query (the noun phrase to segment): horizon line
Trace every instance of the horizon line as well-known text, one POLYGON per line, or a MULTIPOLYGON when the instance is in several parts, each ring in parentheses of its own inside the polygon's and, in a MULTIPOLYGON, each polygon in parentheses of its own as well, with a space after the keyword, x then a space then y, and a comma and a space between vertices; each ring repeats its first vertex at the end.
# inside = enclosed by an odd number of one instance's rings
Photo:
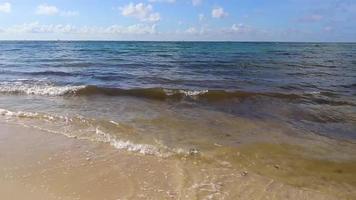
POLYGON ((271 41, 258 40, 254 41, 254 40, 243 41, 231 40, 108 40, 92 39, 94 40, 89 39, 85 40, 78 39, 64 39, 66 40, 58 39, 43 39, 45 40, 37 39, 0 39, 0 42, 53 42, 213 42, 217 43, 219 42, 224 43, 222 42, 228 43, 226 42, 237 43, 356 43, 356 41, 282 41, 274 40, 276 41, 270 40, 271 41))

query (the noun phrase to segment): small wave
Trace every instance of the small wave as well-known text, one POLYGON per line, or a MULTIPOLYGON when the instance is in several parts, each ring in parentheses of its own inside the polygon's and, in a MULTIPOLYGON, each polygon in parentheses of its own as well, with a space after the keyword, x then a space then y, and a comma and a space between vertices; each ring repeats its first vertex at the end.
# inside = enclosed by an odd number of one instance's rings
POLYGON ((266 97, 269 98, 279 99, 292 102, 300 102, 320 104, 327 104, 337 106, 347 105, 354 106, 356 105, 351 102, 330 98, 338 95, 332 93, 318 92, 292 93, 268 92, 257 92, 237 91, 215 90, 191 90, 175 89, 153 88, 135 88, 131 89, 113 88, 93 86, 60 86, 48 85, 28 84, 30 83, 12 84, 7 83, 7 84, 0 85, 0 93, 50 96, 90 96, 94 95, 113 96, 128 96, 151 99, 164 101, 165 100, 173 100, 178 101, 184 99, 190 99, 196 101, 216 102, 221 101, 237 99, 242 100, 252 98, 266 97))
POLYGON ((91 140, 95 142, 102 142, 107 143, 117 149, 144 154, 147 155, 166 156, 173 155, 168 150, 165 152, 159 148, 153 145, 147 144, 137 144, 128 140, 122 140, 111 134, 107 133, 99 129, 100 124, 95 124, 92 120, 81 117, 76 117, 72 118, 64 116, 57 116, 34 112, 18 111, 12 111, 0 108, 0 116, 4 116, 8 119, 18 119, 25 118, 29 120, 37 120, 39 123, 42 120, 49 121, 56 127, 55 123, 63 123, 64 126, 73 126, 77 122, 78 127, 89 126, 96 126, 96 128, 92 135, 88 137, 89 136, 82 137, 79 135, 73 134, 71 130, 70 133, 64 129, 62 131, 57 129, 51 128, 47 126, 43 128, 40 124, 35 125, 32 123, 26 124, 26 122, 22 120, 21 124, 30 127, 34 128, 51 133, 61 134, 71 138, 82 139, 87 139, 91 140))
MULTIPOLYGON (((337 100, 330 98, 318 97, 321 95, 328 97, 336 97, 339 95, 329 92, 318 92, 318 91, 303 93, 291 93, 269 92, 259 92, 237 91, 215 90, 185 90, 153 88, 147 89, 134 89, 130 90, 114 89, 111 94, 120 96, 121 95, 125 95, 143 97, 157 99, 173 99, 180 100, 186 97, 191 98, 195 100, 201 100, 211 102, 223 101, 228 100, 238 99, 242 100, 246 99, 264 97, 278 99, 286 101, 322 104, 327 104, 335 106, 342 106, 344 105, 355 106, 356 104, 346 101, 341 100, 337 100)), ((84 88, 80 90, 85 90, 88 88, 84 88)))
POLYGON ((152 145, 146 144, 137 144, 130 142, 132 141, 125 140, 127 141, 117 139, 117 138, 109 134, 102 131, 98 128, 96 128, 96 136, 97 136, 95 140, 98 141, 108 143, 115 148, 118 149, 126 150, 131 152, 135 152, 147 155, 155 155, 160 156, 164 154, 160 153, 160 149, 152 145))
POLYGON ((280 98, 294 99, 301 98, 301 96, 297 94, 271 93, 260 93, 254 92, 236 91, 214 90, 189 90, 175 89, 153 88, 139 88, 129 89, 113 88, 109 88, 93 86, 87 86, 74 91, 71 93, 80 96, 96 95, 119 96, 128 96, 143 97, 153 99, 158 99, 162 100, 169 99, 175 99, 179 100, 185 97, 193 97, 197 99, 216 101, 234 98, 245 98, 259 96, 266 96, 280 98))
POLYGON ((78 89, 77 90, 73 90, 67 94, 82 96, 96 95, 117 96, 128 96, 141 97, 160 100, 173 99, 179 100, 185 97, 191 97, 200 96, 210 91, 206 90, 187 90, 175 89, 153 88, 137 88, 129 89, 113 88, 109 88, 93 86, 86 86, 78 89))
POLYGON ((21 71, 2 70, 1 69, 1 73, 12 75, 23 75, 40 76, 73 76, 78 74, 72 72, 54 71, 35 71, 31 72, 21 71))
POLYGON ((180 90, 180 92, 187 96, 196 96, 204 94, 209 92, 208 90, 196 91, 192 91, 180 90))
POLYGON ((356 88, 356 83, 352 83, 354 84, 344 85, 340 85, 341 87, 348 88, 356 88))
POLYGON ((101 142, 106 143, 117 149, 148 155, 152 155, 162 157, 167 157, 176 155, 187 156, 197 154, 189 150, 170 148, 158 141, 153 142, 157 145, 144 143, 137 143, 133 141, 121 138, 116 135, 117 131, 122 131, 122 129, 113 130, 113 133, 103 131, 108 122, 116 126, 122 126, 118 123, 113 121, 100 121, 93 119, 86 118, 82 116, 68 117, 70 116, 52 115, 43 113, 23 111, 12 111, 0 108, 0 117, 3 116, 9 122, 13 122, 28 127, 54 134, 59 134, 71 138, 82 140, 89 140, 95 142, 101 142), (64 128, 62 129, 58 129, 59 126, 64 128), (91 128, 95 127, 94 130, 91 128))
POLYGON ((7 116, 17 116, 15 117, 26 116, 24 117, 28 116, 30 117, 34 116, 37 116, 37 113, 33 113, 17 112, 13 112, 8 110, 2 109, 0 109, 0 115, 7 116))
POLYGON ((78 115, 78 116, 72 118, 67 116, 56 115, 52 115, 41 113, 36 112, 20 111, 12 111, 5 109, 0 108, 0 116, 4 116, 8 119, 25 119, 42 121, 66 124, 74 123, 81 124, 90 124, 90 120, 86 119, 83 117, 78 115))
POLYGON ((40 76, 45 75, 60 76, 72 76, 77 74, 73 73, 65 72, 59 71, 41 71, 37 72, 27 72, 23 74, 33 75, 37 76, 36 75, 40 76))
POLYGON ((66 94, 75 92, 75 91, 86 87, 84 86, 58 86, 46 85, 26 84, 18 84, 14 83, 16 84, 10 84, 0 85, 0 93, 11 94, 21 94, 32 95, 53 96, 61 96, 66 94))

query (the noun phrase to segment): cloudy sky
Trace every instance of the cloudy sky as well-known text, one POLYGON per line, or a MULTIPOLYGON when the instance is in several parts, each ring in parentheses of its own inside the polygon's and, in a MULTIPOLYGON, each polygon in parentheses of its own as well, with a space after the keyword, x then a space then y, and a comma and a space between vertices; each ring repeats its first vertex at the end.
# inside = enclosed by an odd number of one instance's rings
POLYGON ((0 40, 54 40, 58 39, 65 40, 210 40, 218 41, 222 40, 235 41, 347 41, 356 42, 356 0, 4 0, 0 0, 0 40))

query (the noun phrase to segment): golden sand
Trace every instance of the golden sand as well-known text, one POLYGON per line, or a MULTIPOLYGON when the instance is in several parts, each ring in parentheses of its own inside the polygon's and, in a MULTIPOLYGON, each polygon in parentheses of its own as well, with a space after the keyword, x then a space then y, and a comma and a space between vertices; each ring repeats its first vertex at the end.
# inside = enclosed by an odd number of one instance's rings
POLYGON ((274 176, 267 176, 263 173, 259 173, 243 164, 239 165, 227 162, 210 162, 194 157, 183 157, 161 158, 156 156, 146 155, 117 150, 106 144, 67 138, 60 135, 50 134, 29 128, 6 124, 1 124, 0 135, 0 189, 1 199, 13 199, 40 200, 63 199, 67 200, 78 199, 92 200, 143 199, 288 199, 350 199, 356 196, 351 190, 347 195, 340 195, 340 191, 344 192, 353 188, 347 184, 343 185, 344 190, 335 191, 340 188, 325 184, 313 188, 295 185, 274 176))

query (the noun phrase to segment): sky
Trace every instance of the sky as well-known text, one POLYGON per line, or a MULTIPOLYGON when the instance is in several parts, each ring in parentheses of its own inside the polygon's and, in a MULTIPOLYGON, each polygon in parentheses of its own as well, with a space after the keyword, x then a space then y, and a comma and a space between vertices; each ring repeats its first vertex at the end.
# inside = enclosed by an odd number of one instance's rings
POLYGON ((301 42, 305 41, 326 42, 356 42, 356 0, 4 0, 0 0, 0 40, 120 40, 207 41, 292 41, 301 42))

